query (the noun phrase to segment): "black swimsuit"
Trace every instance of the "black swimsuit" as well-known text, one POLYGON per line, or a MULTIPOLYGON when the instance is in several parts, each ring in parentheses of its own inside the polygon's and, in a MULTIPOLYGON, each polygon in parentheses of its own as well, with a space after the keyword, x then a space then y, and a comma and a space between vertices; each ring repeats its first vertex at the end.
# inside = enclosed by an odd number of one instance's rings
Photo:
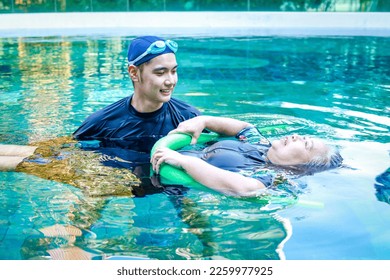
MULTIPOLYGON (((266 154, 270 146, 262 144, 253 144, 246 142, 234 140, 222 140, 200 151, 186 150, 178 151, 183 154, 197 157, 216 167, 233 172, 239 172, 243 171, 243 176, 248 173, 244 171, 255 171, 264 168, 267 164, 266 154)), ((262 182, 268 188, 273 182, 273 175, 263 172, 253 172, 250 176, 262 182)))

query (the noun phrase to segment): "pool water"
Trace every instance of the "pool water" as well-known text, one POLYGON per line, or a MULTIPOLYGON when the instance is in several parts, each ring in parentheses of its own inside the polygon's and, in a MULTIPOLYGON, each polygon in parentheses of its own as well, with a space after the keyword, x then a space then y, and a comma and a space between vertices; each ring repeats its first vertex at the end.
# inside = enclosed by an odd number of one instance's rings
MULTIPOLYGON (((13 172, 0 172, 0 259, 102 259, 119 256, 159 259, 390 259, 390 143, 390 37, 237 37, 217 38, 172 36, 178 43, 179 80, 174 95, 200 109, 204 114, 233 117, 254 123, 259 127, 282 124, 288 125, 265 133, 269 139, 292 133, 302 133, 324 138, 326 142, 338 146, 344 159, 344 167, 299 179, 300 188, 293 203, 274 202, 269 205, 254 199, 237 199, 202 190, 171 191, 151 190, 138 197, 90 197, 75 187, 26 174, 13 172)), ((31 37, 27 38, 0 38, 0 143, 24 144, 71 134, 89 114, 131 93, 132 89, 126 70, 127 37, 31 37)))

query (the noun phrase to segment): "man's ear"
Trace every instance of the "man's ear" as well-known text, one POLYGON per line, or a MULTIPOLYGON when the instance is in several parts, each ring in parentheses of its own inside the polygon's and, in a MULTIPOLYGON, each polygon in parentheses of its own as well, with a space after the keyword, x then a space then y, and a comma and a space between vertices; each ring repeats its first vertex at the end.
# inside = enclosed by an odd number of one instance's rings
POLYGON ((128 72, 130 77, 133 82, 138 82, 139 80, 138 71, 139 73, 139 68, 137 66, 131 65, 129 66, 128 67, 128 72))

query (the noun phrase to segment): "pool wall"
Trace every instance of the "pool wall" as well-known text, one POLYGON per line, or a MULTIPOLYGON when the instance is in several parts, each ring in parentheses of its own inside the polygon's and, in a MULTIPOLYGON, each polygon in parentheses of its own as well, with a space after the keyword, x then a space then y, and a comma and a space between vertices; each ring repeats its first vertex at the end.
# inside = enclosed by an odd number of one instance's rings
POLYGON ((79 13, 44 13, 22 14, 0 14, 0 37, 36 36, 73 35, 136 35, 156 33, 163 35, 173 34, 187 36, 237 36, 241 35, 250 36, 262 36, 289 35, 298 36, 313 35, 334 36, 343 35, 366 36, 390 36, 390 13, 386 12, 381 13, 327 12, 107 12, 79 13))

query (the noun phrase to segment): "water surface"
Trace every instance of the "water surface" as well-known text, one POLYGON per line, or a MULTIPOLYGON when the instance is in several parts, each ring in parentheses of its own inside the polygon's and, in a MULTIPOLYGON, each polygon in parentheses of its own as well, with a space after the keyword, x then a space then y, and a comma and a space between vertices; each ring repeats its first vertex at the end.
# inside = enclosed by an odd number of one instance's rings
MULTIPOLYGON (((176 37, 178 44, 179 82, 173 95, 201 109, 204 114, 229 116, 251 122, 259 127, 286 123, 286 128, 265 132, 270 139, 292 133, 302 133, 324 138, 326 142, 338 146, 345 160, 343 168, 301 178, 298 200, 293 203, 267 205, 258 201, 231 198, 213 193, 191 189, 183 193, 155 191, 143 197, 88 197, 78 188, 25 174, 9 172, 0 175, 0 259, 51 259, 75 254, 80 258, 102 258, 121 255, 160 259, 390 259, 390 238, 389 173, 377 178, 390 167, 389 150, 390 39, 385 37, 270 37, 184 38, 176 37)), ((31 37, 29 38, 0 38, 0 143, 24 144, 71 134, 89 114, 131 93, 132 89, 126 69, 127 37, 31 37)))

